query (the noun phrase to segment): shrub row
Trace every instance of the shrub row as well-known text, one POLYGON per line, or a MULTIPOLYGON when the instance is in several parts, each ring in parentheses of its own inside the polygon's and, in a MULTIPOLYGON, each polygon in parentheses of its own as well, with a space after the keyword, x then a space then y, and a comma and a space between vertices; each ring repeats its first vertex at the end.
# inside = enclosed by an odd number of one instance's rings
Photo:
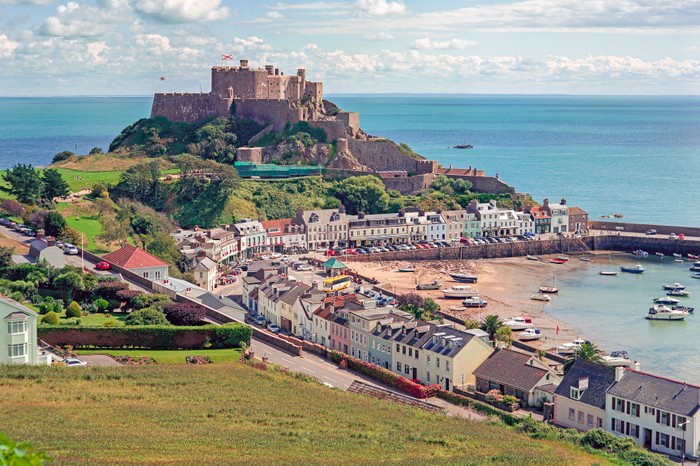
POLYGON ((440 386, 436 385, 424 386, 396 374, 389 370, 367 362, 348 356, 347 354, 335 351, 330 351, 329 356, 332 361, 340 365, 368 376, 417 398, 422 399, 428 398, 436 395, 440 390, 440 386))
POLYGON ((211 325, 192 327, 156 326, 137 326, 115 327, 110 328, 78 326, 72 327, 38 327, 38 336, 49 344, 63 346, 69 345, 78 348, 92 347, 97 348, 195 349, 208 348, 227 348, 240 347, 242 342, 249 345, 253 330, 247 325, 239 323, 228 323, 221 326, 211 325))

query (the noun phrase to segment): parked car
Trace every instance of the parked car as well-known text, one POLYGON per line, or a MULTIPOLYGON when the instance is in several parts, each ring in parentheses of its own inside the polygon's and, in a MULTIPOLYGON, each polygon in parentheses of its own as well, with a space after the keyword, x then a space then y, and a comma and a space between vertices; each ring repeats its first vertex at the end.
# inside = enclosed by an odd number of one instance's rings
POLYGON ((644 233, 647 235, 653 235, 657 234, 657 231, 654 229, 649 229, 644 233))
POLYGON ((255 324, 256 323, 261 326, 265 326, 264 325, 266 321, 265 317, 261 315, 258 315, 254 317, 255 324))
POLYGON ((77 366, 86 366, 87 364, 86 362, 76 358, 67 358, 62 361, 65 365, 70 367, 77 366))
POLYGON ((678 239, 678 236, 674 233, 670 233, 668 238, 673 240, 678 239))
POLYGON ((26 229, 23 233, 25 236, 34 237, 36 236, 36 232, 35 231, 30 229, 26 229))
POLYGON ((61 241, 56 241, 55 246, 61 249, 63 249, 64 245, 65 244, 61 241))
POLYGON ((109 270, 111 267, 109 263, 105 261, 99 261, 95 266, 96 269, 101 270, 109 270))
POLYGON ((64 254, 69 255, 77 255, 79 252, 77 248, 73 245, 69 244, 64 244, 64 249, 63 247, 64 254))
POLYGON ((267 327, 268 330, 273 333, 278 334, 282 331, 281 330, 280 327, 274 324, 269 324, 267 327))
POLYGON ((3 217, 4 218, 0 218, 0 225, 7 226, 12 222, 7 218, 3 217))

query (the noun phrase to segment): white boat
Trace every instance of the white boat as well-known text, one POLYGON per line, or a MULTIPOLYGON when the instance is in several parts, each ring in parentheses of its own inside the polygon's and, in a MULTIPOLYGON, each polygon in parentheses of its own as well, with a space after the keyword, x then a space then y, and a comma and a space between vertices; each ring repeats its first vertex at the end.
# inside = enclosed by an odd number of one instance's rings
POLYGON ((582 344, 586 343, 590 343, 590 341, 582 339, 576 339, 569 343, 565 343, 557 347, 556 350, 558 354, 565 355, 574 354, 578 348, 580 348, 582 344))
POLYGON ((415 266, 411 265, 407 265, 409 266, 406 266, 398 268, 398 271, 401 272, 415 272, 415 266))
POLYGON ((515 317, 505 321, 504 320, 503 325, 511 328, 511 330, 516 331, 524 330, 532 327, 532 322, 531 318, 527 317, 515 317))
POLYGON ((687 287, 686 286, 676 282, 677 283, 669 284, 665 284, 661 286, 665 290, 683 290, 687 287))
POLYGON ((677 258, 673 260, 675 261, 673 262, 679 263, 683 263, 684 261, 683 259, 677 258))
POLYGON ((530 341, 537 340, 541 339, 542 335, 542 330, 535 328, 527 328, 518 336, 518 340, 523 341, 530 341))
POLYGON ((486 307, 488 303, 488 302, 482 299, 478 296, 473 296, 475 297, 470 297, 465 299, 462 301, 462 305, 468 308, 479 308, 486 307))
POLYGON ((655 255, 659 256, 662 260, 664 256, 664 254, 660 252, 656 252, 655 255))
POLYGON ((691 278, 698 279, 700 279, 700 273, 693 273, 691 276, 691 278))
POLYGON ((605 276, 616 276, 620 273, 616 271, 600 271, 599 274, 605 276))
POLYGON ((677 299, 673 298, 669 296, 664 296, 666 297, 658 297, 653 299, 653 302, 656 304, 671 305, 675 305, 681 302, 677 299))
POLYGON ((675 290, 671 290, 667 291, 666 295, 669 296, 689 297, 690 296, 690 292, 686 290, 678 289, 673 289, 675 290))
POLYGON ((533 294, 530 298, 530 299, 538 301, 543 301, 547 302, 551 301, 551 297, 547 294, 541 292, 533 294))
POLYGON ((527 255, 527 259, 530 260, 535 261, 539 261, 539 258, 537 256, 531 255, 527 255))
POLYGON ((582 261, 586 261, 586 262, 590 261, 590 258, 587 256, 583 256, 579 258, 582 261))
POLYGON ((447 289, 441 290, 445 298, 452 299, 462 299, 472 297, 479 297, 479 292, 475 289, 468 285, 454 285, 447 289))
POLYGON ((539 292, 542 293, 558 293, 558 288, 551 286, 542 286, 540 287, 539 288, 539 292))
POLYGON ((682 258, 683 256, 681 254, 677 253, 673 253, 673 256, 676 258, 682 258))
POLYGON ((646 317, 647 320, 666 320, 673 321, 684 320, 688 313, 684 311, 671 309, 664 305, 655 305, 650 308, 646 317))
POLYGON ((622 366, 629 367, 632 365, 632 361, 629 358, 627 352, 623 351, 614 351, 609 355, 603 356, 604 363, 610 366, 622 366))

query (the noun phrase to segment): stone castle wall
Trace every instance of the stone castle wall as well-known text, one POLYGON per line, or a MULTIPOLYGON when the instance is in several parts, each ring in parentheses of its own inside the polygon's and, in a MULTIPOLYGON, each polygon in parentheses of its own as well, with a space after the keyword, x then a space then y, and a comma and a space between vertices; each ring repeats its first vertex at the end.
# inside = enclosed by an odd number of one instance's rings
POLYGON ((188 93, 170 93, 166 94, 155 94, 152 106, 151 117, 162 116, 167 118, 172 121, 197 122, 209 117, 228 116, 230 110, 231 101, 212 94, 188 93))
POLYGON ((235 100, 236 108, 236 115, 242 117, 247 118, 262 124, 272 124, 275 131, 279 131, 283 129, 287 123, 294 124, 304 120, 304 108, 291 108, 288 101, 284 100, 235 100))
POLYGON ((499 179, 494 177, 486 176, 469 176, 445 174, 449 178, 463 179, 472 183, 474 191, 478 192, 498 194, 515 194, 515 189, 499 179))
POLYGON ((435 178, 435 174, 429 173, 414 176, 390 178, 383 178, 382 181, 388 190, 390 189, 398 191, 405 195, 411 195, 417 193, 422 190, 426 189, 431 185, 435 178))
POLYGON ((402 153, 393 142, 383 139, 370 140, 366 141, 354 139, 348 139, 348 145, 349 149, 353 156, 361 163, 376 171, 394 171, 401 170, 405 171, 410 175, 433 173, 437 166, 437 162, 424 160, 417 160, 402 153))

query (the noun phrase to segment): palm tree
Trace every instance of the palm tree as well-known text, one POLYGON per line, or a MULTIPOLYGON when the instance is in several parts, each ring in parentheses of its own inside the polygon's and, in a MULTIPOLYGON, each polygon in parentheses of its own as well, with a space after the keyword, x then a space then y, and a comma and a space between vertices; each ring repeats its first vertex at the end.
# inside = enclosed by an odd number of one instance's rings
POLYGON ((493 340, 495 334, 499 328, 503 326, 503 322, 498 315, 487 315, 483 317, 480 328, 489 334, 489 339, 493 340))
POLYGON ((566 362, 563 367, 564 373, 568 372, 576 359, 582 359, 594 363, 603 363, 602 352, 594 343, 582 343, 571 356, 568 357, 566 362))
POLYGON ((496 341, 503 343, 509 349, 513 341, 513 333, 511 328, 507 326, 501 326, 496 332, 494 337, 496 341))

